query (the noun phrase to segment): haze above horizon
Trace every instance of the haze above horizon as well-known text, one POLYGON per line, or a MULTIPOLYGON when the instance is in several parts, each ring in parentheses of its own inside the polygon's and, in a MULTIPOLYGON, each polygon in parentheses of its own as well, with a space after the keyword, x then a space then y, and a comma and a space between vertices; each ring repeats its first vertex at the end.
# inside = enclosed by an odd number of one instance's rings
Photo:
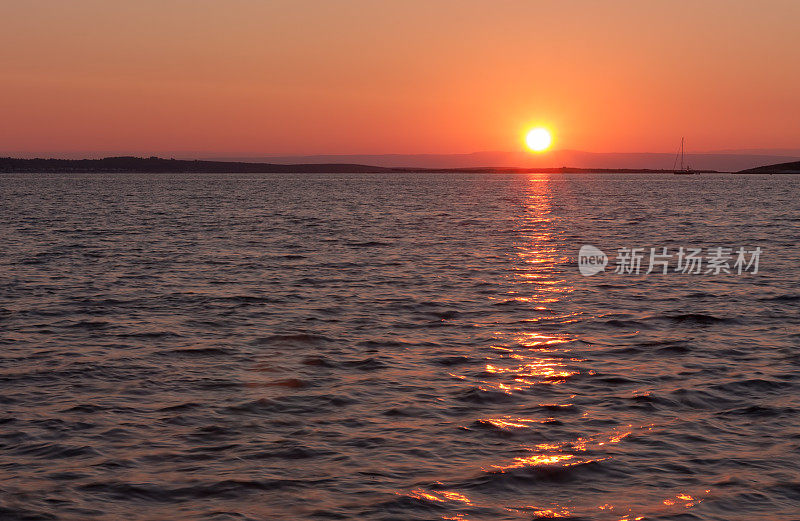
POLYGON ((784 0, 763 3, 708 1, 681 6, 665 1, 572 2, 565 6, 516 1, 498 3, 412 0, 380 3, 350 0, 335 3, 299 2, 193 1, 114 3, 89 0, 79 2, 28 2, 3 5, 0 23, 4 73, 0 96, 5 125, 0 126, 0 155, 65 156, 120 154, 238 157, 403 154, 466 154, 484 150, 504 150, 513 155, 523 153, 525 130, 540 125, 553 131, 555 150, 536 161, 567 151, 606 153, 672 152, 683 135, 692 150, 800 149, 800 96, 800 52, 794 22, 800 18, 800 3, 784 0))

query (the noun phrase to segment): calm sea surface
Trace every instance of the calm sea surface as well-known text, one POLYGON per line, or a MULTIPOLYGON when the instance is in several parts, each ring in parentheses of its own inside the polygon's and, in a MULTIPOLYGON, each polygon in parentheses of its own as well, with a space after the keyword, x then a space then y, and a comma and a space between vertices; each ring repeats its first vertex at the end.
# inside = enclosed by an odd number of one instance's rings
POLYGON ((325 519, 384 520, 527 520, 558 517, 576 520, 799 520, 800 509, 800 176, 552 175, 3 175, 0 185, 0 520, 244 521, 325 519), (677 247, 762 247, 758 274, 645 274, 650 248, 677 247), (577 252, 586 243, 608 252, 611 262, 604 273, 585 278, 578 271, 577 252), (614 273, 616 250, 647 247, 641 275, 614 273))

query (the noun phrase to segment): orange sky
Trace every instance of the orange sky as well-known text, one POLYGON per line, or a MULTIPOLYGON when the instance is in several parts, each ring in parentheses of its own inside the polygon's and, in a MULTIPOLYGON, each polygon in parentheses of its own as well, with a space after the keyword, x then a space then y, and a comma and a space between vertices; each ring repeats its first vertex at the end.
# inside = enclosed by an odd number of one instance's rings
POLYGON ((32 0, 4 3, 0 9, 0 53, 3 74, 0 84, 0 154, 57 155, 84 153, 178 154, 182 156, 342 153, 458 153, 522 148, 523 130, 537 123, 552 128, 557 148, 607 152, 673 151, 683 134, 696 150, 747 148, 800 148, 800 1, 750 1, 470 1, 466 0, 338 1, 177 0, 136 2, 32 0))

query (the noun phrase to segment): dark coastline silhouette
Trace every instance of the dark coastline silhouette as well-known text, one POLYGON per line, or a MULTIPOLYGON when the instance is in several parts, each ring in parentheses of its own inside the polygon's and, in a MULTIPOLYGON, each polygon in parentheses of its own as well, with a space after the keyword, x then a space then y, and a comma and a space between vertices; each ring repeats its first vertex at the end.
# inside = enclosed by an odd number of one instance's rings
POLYGON ((793 162, 789 162, 769 165, 743 170, 735 173, 740 174, 800 174, 800 161, 793 162))
MULTIPOLYGON (((166 159, 153 156, 147 158, 128 156, 97 159, 44 159, 0 158, 0 172, 103 173, 281 173, 391 173, 413 172, 434 173, 460 172, 475 173, 666 173, 673 171, 668 169, 592 168, 483 167, 455 168, 384 167, 359 164, 337 163, 282 164, 220 161, 166 159)), ((700 170, 711 174, 715 170, 700 170)))
POLYGON ((303 164, 287 165, 260 163, 168 159, 153 156, 146 158, 126 156, 97 159, 34 159, 0 158, 0 172, 46 172, 63 173, 67 172, 100 173, 127 172, 154 173, 181 173, 185 172, 210 173, 282 173, 347 172, 351 173, 392 171, 392 169, 352 164, 303 164))

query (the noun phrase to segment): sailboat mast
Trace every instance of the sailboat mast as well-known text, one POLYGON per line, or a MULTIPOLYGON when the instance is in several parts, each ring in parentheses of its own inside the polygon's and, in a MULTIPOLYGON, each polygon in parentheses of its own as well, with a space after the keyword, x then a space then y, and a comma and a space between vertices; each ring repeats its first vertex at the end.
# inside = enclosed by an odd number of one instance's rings
POLYGON ((680 169, 684 171, 684 137, 682 137, 681 144, 681 162, 680 169))

